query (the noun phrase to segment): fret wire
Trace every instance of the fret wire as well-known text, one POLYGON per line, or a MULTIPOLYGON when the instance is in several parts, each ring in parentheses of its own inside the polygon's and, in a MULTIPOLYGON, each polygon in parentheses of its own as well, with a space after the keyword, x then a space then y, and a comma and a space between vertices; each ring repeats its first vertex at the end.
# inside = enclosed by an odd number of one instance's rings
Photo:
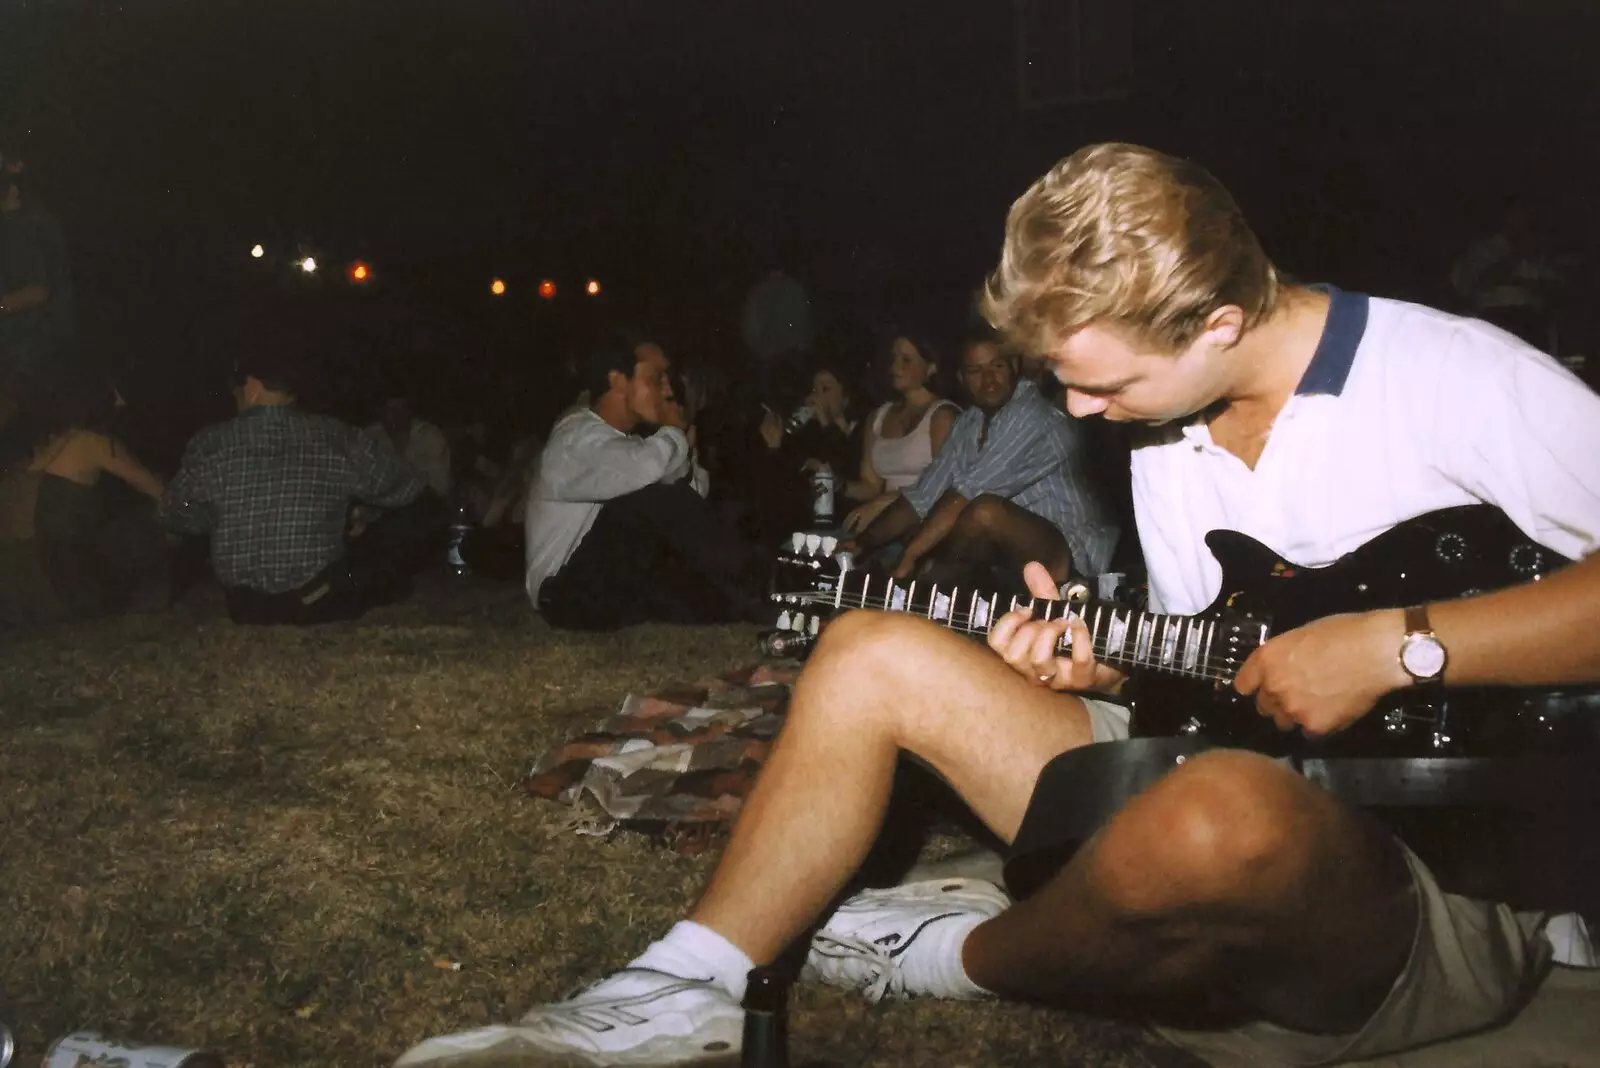
POLYGON ((935 582, 930 590, 929 597, 929 606, 927 614, 927 618, 931 621, 936 607, 938 588, 935 582))
MULTIPOLYGON (((1095 640, 1095 650, 1101 659, 1183 675, 1224 679, 1232 676, 1232 665, 1225 654, 1214 651, 1217 628, 1221 620, 1198 617, 1170 617, 1127 610, 1127 621, 1135 634, 1131 650, 1125 641, 1121 646, 1112 646, 1112 635, 1119 617, 1115 607, 1104 613, 1098 604, 1093 628, 1099 630, 1104 622, 1106 633, 1103 640, 1095 640), (1162 665, 1155 662, 1150 650, 1159 628, 1178 627, 1197 650, 1181 664, 1170 660, 1162 665)), ((980 623, 973 612, 952 614, 946 621, 947 625, 974 633, 983 633, 992 628, 993 609, 998 607, 998 593, 982 602, 975 590, 968 603, 974 607, 981 603, 991 606, 989 621, 980 623)), ((863 573, 861 594, 846 594, 842 588, 835 591, 838 606, 867 608, 878 607, 871 593, 871 575, 863 573)), ((896 584, 888 578, 882 604, 886 607, 892 599, 896 584)), ((1062 603, 1067 615, 1073 615, 1070 605, 1062 603)))

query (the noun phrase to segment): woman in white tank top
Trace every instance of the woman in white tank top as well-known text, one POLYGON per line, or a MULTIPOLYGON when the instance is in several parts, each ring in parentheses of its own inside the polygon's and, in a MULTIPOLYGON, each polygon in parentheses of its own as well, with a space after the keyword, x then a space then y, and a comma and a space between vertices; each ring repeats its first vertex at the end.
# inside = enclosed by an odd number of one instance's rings
POLYGON ((898 398, 879 407, 872 415, 865 433, 860 479, 847 486, 847 496, 866 502, 847 515, 843 526, 849 533, 862 529, 895 500, 901 489, 914 483, 942 445, 960 409, 950 401, 940 398, 931 387, 938 369, 935 355, 929 347, 900 335, 891 345, 890 377, 898 398))

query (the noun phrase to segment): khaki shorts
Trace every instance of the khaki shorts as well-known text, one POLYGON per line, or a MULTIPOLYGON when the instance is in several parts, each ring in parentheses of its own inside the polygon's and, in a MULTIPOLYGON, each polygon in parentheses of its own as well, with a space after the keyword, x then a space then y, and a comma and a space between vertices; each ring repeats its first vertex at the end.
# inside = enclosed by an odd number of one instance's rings
POLYGON ((1551 946, 1543 935, 1544 913, 1518 913, 1503 905, 1469 899, 1442 891, 1425 865, 1407 848, 1405 852, 1419 903, 1418 924, 1409 958, 1385 1001, 1358 1032, 1336 1035, 1310 1035, 1263 1023, 1249 1024, 1231 1031, 1211 1033, 1158 1029, 1163 1036, 1218 1065, 1245 1066, 1330 1064, 1392 1054, 1486 1029, 1507 1021, 1531 995, 1550 968, 1551 946))
POLYGON ((1097 743, 1126 740, 1130 733, 1130 712, 1127 707, 1110 702, 1092 698, 1081 698, 1088 715, 1093 735, 1093 741, 1097 743))

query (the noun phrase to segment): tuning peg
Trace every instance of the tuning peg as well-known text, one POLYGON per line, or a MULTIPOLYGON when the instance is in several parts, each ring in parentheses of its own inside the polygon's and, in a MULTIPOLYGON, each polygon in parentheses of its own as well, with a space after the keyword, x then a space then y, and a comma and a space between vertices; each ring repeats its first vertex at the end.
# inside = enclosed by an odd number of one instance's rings
POLYGON ((797 632, 803 633, 806 629, 807 625, 807 621, 809 617, 802 613, 796 612, 793 616, 791 625, 791 629, 797 632))
POLYGON ((779 614, 775 625, 778 630, 788 630, 791 626, 791 614, 788 609, 784 609, 779 614))
POLYGON ((854 561, 854 554, 848 551, 844 551, 836 554, 833 558, 839 572, 842 573, 847 572, 853 569, 854 561))
POLYGON ((810 616, 809 623, 807 630, 810 636, 815 637, 820 633, 820 616, 810 616))
POLYGON ((828 556, 833 556, 839 540, 836 536, 829 535, 822 537, 821 542, 822 553, 828 556))
POLYGON ((822 538, 816 534, 810 534, 805 536, 805 550, 808 555, 815 556, 820 548, 822 538))
POLYGON ((804 550, 806 539, 806 535, 802 532, 793 532, 790 539, 791 550, 795 553, 800 553, 804 550))

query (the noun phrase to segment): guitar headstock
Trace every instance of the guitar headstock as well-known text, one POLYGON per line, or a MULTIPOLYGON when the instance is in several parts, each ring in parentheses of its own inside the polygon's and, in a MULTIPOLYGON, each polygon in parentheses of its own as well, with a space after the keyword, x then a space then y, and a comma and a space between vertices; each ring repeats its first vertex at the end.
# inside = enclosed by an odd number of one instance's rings
POLYGON ((836 611, 840 581, 853 569, 854 560, 851 553, 837 550, 841 539, 835 535, 796 531, 778 552, 773 568, 769 599, 780 609, 776 624, 778 630, 814 636, 819 632, 822 622, 836 611))

